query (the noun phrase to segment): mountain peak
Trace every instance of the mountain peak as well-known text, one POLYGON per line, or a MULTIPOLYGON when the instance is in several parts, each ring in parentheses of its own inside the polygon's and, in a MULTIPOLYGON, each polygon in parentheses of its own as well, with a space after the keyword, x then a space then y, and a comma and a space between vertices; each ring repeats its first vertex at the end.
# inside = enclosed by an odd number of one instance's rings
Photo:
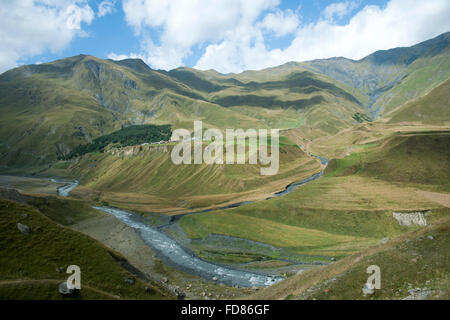
POLYGON ((141 73, 153 70, 141 59, 139 58, 129 58, 121 60, 118 61, 109 59, 108 61, 110 61, 120 66, 124 66, 132 69, 140 73, 141 73))

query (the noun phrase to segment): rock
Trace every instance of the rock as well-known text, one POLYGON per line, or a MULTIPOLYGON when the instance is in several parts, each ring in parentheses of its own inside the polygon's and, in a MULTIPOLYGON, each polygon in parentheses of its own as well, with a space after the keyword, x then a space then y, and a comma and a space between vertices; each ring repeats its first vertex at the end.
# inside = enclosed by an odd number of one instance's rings
POLYGON ((217 281, 219 279, 217 277, 213 277, 212 279, 213 281, 217 281))
POLYGON ((389 238, 385 237, 387 238, 383 238, 381 241, 381 244, 386 244, 389 240, 389 238))
POLYGON ((374 293, 374 289, 372 284, 368 283, 366 283, 362 289, 362 291, 364 295, 364 296, 371 295, 374 293))
POLYGON ((75 293, 75 289, 72 289, 68 288, 67 283, 68 282, 63 282, 59 284, 58 289, 59 293, 64 296, 73 296, 75 293))
POLYGON ((434 237, 432 235, 428 235, 427 238, 430 240, 434 240, 434 237))
POLYGON ((419 225, 420 226, 427 226, 427 222, 425 216, 426 211, 421 211, 423 212, 403 213, 397 212, 393 212, 393 218, 397 220, 400 225, 405 226, 419 225))
POLYGON ((129 277, 125 277, 124 279, 125 283, 129 285, 133 285, 135 282, 135 278, 129 277))
POLYGON ((165 277, 163 277, 162 280, 163 283, 168 283, 168 279, 165 277))
POLYGON ((22 232, 24 234, 28 234, 30 233, 30 229, 29 226, 28 226, 24 224, 18 223, 17 226, 21 233, 22 232))

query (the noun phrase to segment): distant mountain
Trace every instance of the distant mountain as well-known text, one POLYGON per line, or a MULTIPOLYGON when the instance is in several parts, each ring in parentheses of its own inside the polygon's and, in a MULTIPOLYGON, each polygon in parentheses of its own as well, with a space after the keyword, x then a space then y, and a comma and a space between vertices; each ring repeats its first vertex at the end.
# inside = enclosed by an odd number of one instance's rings
POLYGON ((128 59, 120 61, 104 60, 89 56, 81 55, 44 64, 23 66, 0 74, 0 136, 0 168, 45 165, 68 154, 72 149, 97 137, 133 124, 165 124, 190 129, 195 118, 203 120, 205 127, 264 128, 299 129, 302 135, 311 139, 336 133, 357 123, 356 119, 369 119, 366 114, 374 118, 387 115, 408 101, 423 96, 449 78, 450 74, 449 44, 450 32, 409 48, 400 48, 377 52, 359 61, 337 58, 299 63, 292 62, 278 67, 263 70, 224 75, 214 71, 201 71, 189 68, 179 68, 168 72, 150 69, 141 59, 128 59))
POLYGON ((218 76, 212 77, 209 73, 185 68, 168 72, 152 70, 140 59, 130 59, 121 61, 103 60, 90 56, 81 55, 45 64, 24 66, 11 70, 0 75, 0 111, 2 115, 0 122, 0 166, 42 166, 69 154, 72 149, 97 137, 132 124, 170 124, 174 127, 192 128, 193 120, 202 119, 206 127, 263 128, 274 127, 284 129, 294 128, 306 123, 311 128, 316 126, 321 134, 330 134, 353 124, 352 114, 362 111, 360 101, 335 83, 332 79, 304 71, 291 73, 285 77, 263 82, 243 82, 237 79, 218 76))
POLYGON ((323 60, 317 60, 296 64, 313 72, 326 75, 343 82, 359 91, 369 99, 365 105, 370 111, 373 117, 382 116, 411 99, 421 96, 450 77, 450 31, 435 38, 407 48, 398 48, 376 52, 359 61, 342 58, 335 58, 323 60))

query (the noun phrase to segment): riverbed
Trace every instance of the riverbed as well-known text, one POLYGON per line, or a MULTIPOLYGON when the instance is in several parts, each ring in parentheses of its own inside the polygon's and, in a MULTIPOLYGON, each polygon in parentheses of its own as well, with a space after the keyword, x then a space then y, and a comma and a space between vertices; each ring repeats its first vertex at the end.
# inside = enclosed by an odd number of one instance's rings
MULTIPOLYGON (((200 258, 192 251, 184 247, 174 239, 169 236, 162 231, 163 228, 178 221, 183 216, 189 214, 196 214, 212 211, 212 209, 204 210, 178 215, 173 217, 168 225, 157 227, 152 226, 144 222, 141 216, 135 213, 116 208, 95 206, 95 209, 104 212, 113 216, 126 225, 138 231, 141 237, 148 246, 157 251, 165 262, 180 269, 207 279, 232 286, 247 287, 266 287, 274 284, 284 279, 282 277, 269 275, 252 271, 234 269, 228 266, 206 261, 200 258)), ((321 177, 324 171, 324 169, 301 181, 289 185, 282 191, 275 193, 273 197, 280 197, 292 192, 300 186, 317 179, 321 177)), ((58 189, 58 193, 62 196, 69 196, 70 192, 80 183, 76 180, 58 189)), ((242 206, 254 202, 248 201, 229 205, 220 209, 228 209, 242 206)), ((324 167, 328 165, 328 160, 322 157, 314 156, 319 159, 324 167)))

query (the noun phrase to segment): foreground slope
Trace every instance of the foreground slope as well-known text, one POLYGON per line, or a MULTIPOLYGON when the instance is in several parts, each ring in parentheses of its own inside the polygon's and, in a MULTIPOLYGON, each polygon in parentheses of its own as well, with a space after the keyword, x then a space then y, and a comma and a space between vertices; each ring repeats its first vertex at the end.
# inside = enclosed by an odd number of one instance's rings
MULTIPOLYGON (((1 262, 0 299, 56 299, 61 298, 57 289, 58 284, 66 280, 70 276, 63 271, 70 265, 79 265, 81 270, 82 287, 77 299, 113 299, 124 298, 147 299, 160 299, 170 297, 162 295, 158 289, 152 289, 151 293, 145 292, 145 286, 151 286, 139 279, 132 285, 127 285, 123 279, 135 277, 120 266, 119 262, 125 260, 120 255, 110 250, 91 238, 62 226, 52 221, 36 209, 30 206, 11 201, 0 199, 0 230, 2 235, 1 242, 2 253, 0 258, 1 262), (29 226, 31 231, 23 234, 17 227, 18 223, 29 226)), ((47 211, 44 201, 38 199, 41 209, 47 211)), ((65 211, 68 209, 60 206, 58 216, 61 220, 61 210, 65 211)))
POLYGON ((418 230, 412 231, 381 244, 375 246, 328 266, 306 271, 289 279, 248 297, 254 299, 317 299, 321 300, 338 299, 420 299, 449 299, 450 271, 448 263, 449 252, 448 248, 450 223, 447 210, 445 215, 432 213, 426 218, 432 221, 432 225, 418 230), (364 296, 362 289, 369 276, 365 270, 372 265, 380 266, 381 273, 381 290, 375 290, 373 295, 364 296))

